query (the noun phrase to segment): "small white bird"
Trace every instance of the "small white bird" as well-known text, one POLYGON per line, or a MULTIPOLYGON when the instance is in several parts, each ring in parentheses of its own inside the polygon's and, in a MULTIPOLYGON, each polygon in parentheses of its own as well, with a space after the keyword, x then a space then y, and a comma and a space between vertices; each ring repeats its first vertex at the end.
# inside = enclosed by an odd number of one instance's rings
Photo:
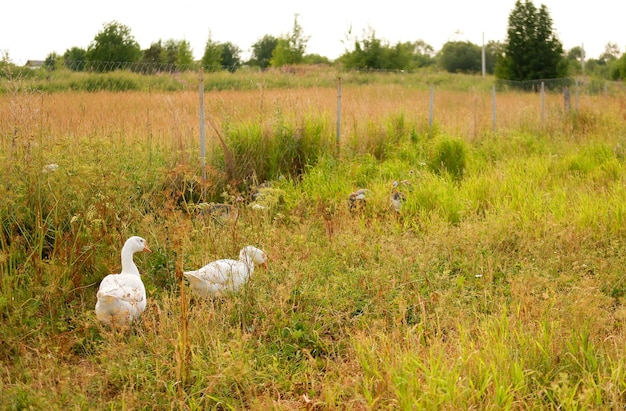
POLYGON ((268 257, 263 251, 253 246, 247 246, 241 249, 239 256, 239 260, 227 259, 222 259, 212 262, 197 270, 184 272, 185 277, 189 280, 190 287, 195 294, 203 298, 208 298, 221 295, 229 291, 234 292, 238 291, 249 279, 254 271, 255 265, 260 265, 267 269, 268 257))
POLYGON ((122 271, 118 274, 109 274, 101 281, 97 295, 97 302, 95 308, 96 318, 104 324, 113 325, 126 325, 139 318, 146 307, 146 292, 138 269, 133 260, 133 255, 137 252, 152 252, 149 248, 145 239, 137 236, 133 236, 126 240, 121 252, 122 271))

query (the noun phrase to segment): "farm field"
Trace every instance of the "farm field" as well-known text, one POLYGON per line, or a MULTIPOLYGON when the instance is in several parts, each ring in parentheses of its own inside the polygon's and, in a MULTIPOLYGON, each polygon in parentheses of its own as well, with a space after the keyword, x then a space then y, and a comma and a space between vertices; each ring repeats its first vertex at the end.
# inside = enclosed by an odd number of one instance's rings
POLYGON ((480 77, 475 88, 436 84, 433 101, 430 88, 397 81, 346 81, 342 87, 340 136, 337 140, 338 89, 332 84, 205 91, 206 159, 200 159, 199 94, 193 86, 184 91, 12 92, 0 94, 0 174, 0 409, 274 409, 278 410, 375 409, 618 409, 626 407, 626 108, 624 95, 581 95, 577 111, 564 110, 562 94, 547 92, 543 106, 538 93, 498 92, 494 132, 492 93, 480 77), (114 330, 97 322, 94 311, 98 284, 106 274, 120 272, 120 248, 131 234, 145 237, 153 253, 134 255, 148 293, 148 305, 140 321, 128 329, 114 330), (220 258, 233 258, 249 243, 269 254, 268 269, 258 268, 242 292, 211 301, 194 298, 180 274, 220 258), (221 219, 202 211, 202 203, 225 202, 238 209, 236 218, 221 219), (368 189, 366 205, 350 211, 347 196, 359 188, 368 189), (395 180, 405 198, 399 213, 391 208, 389 200, 395 180), (252 191, 267 181, 269 187, 253 208, 252 191), (433 125, 428 112, 434 100, 433 125))

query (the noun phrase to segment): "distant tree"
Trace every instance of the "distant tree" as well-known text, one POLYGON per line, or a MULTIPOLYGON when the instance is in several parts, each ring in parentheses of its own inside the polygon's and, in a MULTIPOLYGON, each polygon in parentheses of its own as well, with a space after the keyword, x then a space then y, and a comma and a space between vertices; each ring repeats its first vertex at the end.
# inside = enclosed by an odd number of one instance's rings
POLYGON ((620 58, 613 61, 611 73, 611 78, 614 80, 619 80, 626 81, 626 52, 620 58))
POLYGON ((567 53, 567 59, 569 66, 568 72, 578 74, 582 73, 583 68, 583 64, 586 64, 585 60, 584 51, 581 46, 577 46, 570 49, 567 53))
POLYGON ((240 68, 242 64, 240 54, 241 56, 241 49, 237 46, 230 42, 226 42, 221 44, 221 60, 222 64, 228 71, 233 72, 240 68))
POLYGON ((445 70, 452 73, 476 73, 482 71, 482 52, 481 47, 470 42, 466 41, 451 41, 444 44, 438 55, 438 64, 445 70))
POLYGON ((44 61, 44 66, 47 70, 52 71, 62 66, 63 62, 63 61, 62 57, 55 52, 50 52, 46 57, 44 61))
POLYGON ((184 70, 192 68, 194 62, 193 51, 189 42, 185 40, 181 40, 177 42, 176 62, 178 66, 179 70, 184 70))
POLYGON ((544 4, 538 10, 531 1, 526 1, 517 0, 514 8, 509 16, 507 38, 504 48, 504 55, 497 61, 495 73, 498 78, 518 81, 557 78, 567 76, 567 62, 563 55, 563 48, 561 43, 553 32, 553 24, 547 8, 544 4))
POLYGON ((142 50, 142 55, 141 62, 148 64, 154 64, 158 65, 163 63, 165 59, 165 51, 162 44, 161 40, 156 41, 158 42, 153 42, 148 49, 142 50))
POLYGON ((362 38, 357 38, 352 40, 354 45, 353 49, 344 53, 338 60, 347 68, 352 69, 398 70, 407 70, 415 68, 427 66, 433 63, 432 47, 420 40, 416 42, 399 42, 392 46, 387 42, 377 38, 374 29, 368 28, 364 33, 362 38))
POLYGON ((493 74, 495 70, 497 59, 504 54, 504 48, 503 44, 497 41, 489 41, 485 46, 485 65, 486 73, 493 74))
POLYGON ((70 49, 66 50, 63 56, 65 66, 74 71, 83 71, 85 68, 86 54, 86 50, 78 47, 73 47, 70 49))
POLYGON ((130 28, 115 21, 105 24, 103 30, 98 33, 88 48, 86 56, 88 61, 93 63, 100 62, 106 62, 110 64, 97 64, 94 68, 101 71, 109 71, 118 68, 120 64, 139 61, 142 55, 140 47, 131 33, 130 28))
POLYGON ((146 64, 142 68, 143 72, 158 70, 185 70, 191 68, 193 61, 193 57, 191 49, 188 42, 184 40, 179 40, 169 39, 163 44, 162 39, 156 42, 151 44, 150 48, 144 50, 141 61, 146 64))
POLYGON ((252 51, 250 61, 249 59, 248 64, 252 66, 257 66, 263 69, 269 67, 273 52, 276 48, 278 43, 278 39, 270 35, 265 35, 260 39, 252 45, 252 51))
POLYGON ((213 40, 210 33, 206 43, 204 53, 201 62, 202 66, 205 70, 212 71, 218 71, 222 69, 222 49, 221 45, 213 40))
POLYGON ((429 66, 435 63, 434 57, 435 53, 433 47, 420 39, 410 44, 412 49, 412 68, 417 68, 429 66))
POLYGON ((304 55, 309 38, 303 34, 303 30, 298 21, 299 14, 296 14, 294 20, 294 24, 291 32, 287 35, 278 39, 277 45, 273 52, 272 57, 269 64, 274 67, 279 67, 285 65, 302 64, 304 55))
POLYGON ((165 42, 163 47, 164 51, 164 63, 170 66, 177 67, 178 63, 179 42, 173 39, 170 39, 165 42))
POLYGON ((339 58, 346 68, 367 69, 385 69, 389 62, 385 61, 385 51, 389 46, 376 36, 375 32, 372 28, 368 28, 364 33, 362 39, 354 39, 354 50, 348 51, 339 58))
POLYGON ((320 54, 308 54, 304 56, 303 61, 304 64, 314 65, 317 64, 331 64, 331 61, 327 57, 319 55, 320 54))
POLYGON ((603 53, 598 57, 598 61, 605 64, 611 61, 618 59, 620 55, 620 51, 619 46, 615 43, 610 42, 605 45, 605 49, 603 53))

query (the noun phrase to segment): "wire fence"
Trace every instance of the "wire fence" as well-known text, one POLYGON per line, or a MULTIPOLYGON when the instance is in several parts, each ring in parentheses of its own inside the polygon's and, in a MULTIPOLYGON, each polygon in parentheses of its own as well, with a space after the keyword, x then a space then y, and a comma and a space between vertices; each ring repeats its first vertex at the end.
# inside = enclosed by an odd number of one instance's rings
MULTIPOLYGON (((301 115, 312 109, 326 112, 335 119, 330 121, 328 135, 334 135, 339 148, 347 136, 372 132, 363 128, 374 119, 371 114, 361 114, 357 111, 376 111, 376 115, 394 117, 399 112, 410 113, 411 119, 430 135, 437 130, 458 134, 475 135, 484 131, 496 132, 537 123, 539 128, 564 114, 587 110, 598 112, 608 109, 620 112, 626 118, 626 87, 624 83, 582 77, 526 81, 522 82, 498 80, 476 76, 464 76, 456 90, 449 89, 458 79, 447 73, 376 70, 347 70, 326 66, 293 66, 276 69, 240 68, 240 72, 234 73, 224 66, 202 69, 195 65, 182 67, 171 64, 136 62, 92 62, 81 67, 84 71, 75 78, 62 69, 26 68, 40 83, 26 76, 9 79, 0 72, 0 132, 9 135, 19 129, 18 125, 32 117, 34 125, 42 123, 36 116, 46 116, 46 120, 55 118, 55 114, 45 113, 43 109, 58 105, 48 92, 69 90, 93 92, 106 91, 146 91, 136 83, 149 84, 145 99, 154 100, 153 92, 188 91, 190 96, 163 97, 169 111, 177 116, 170 124, 195 124, 191 134, 198 137, 206 128, 202 113, 231 108, 231 113, 224 113, 224 117, 233 118, 234 113, 254 112, 269 104, 269 89, 283 90, 282 94, 276 94, 271 101, 278 107, 277 112, 295 111, 301 115), (207 98, 207 103, 218 107, 205 108, 204 91, 251 91, 253 108, 242 111, 237 103, 231 105, 223 103, 224 96, 207 98), (365 95, 365 91, 375 84, 389 86, 387 91, 378 91, 375 98, 365 95), (29 102, 15 96, 35 93, 42 95, 29 102), (2 85, 12 81, 26 85, 10 89, 2 85), (197 117, 180 120, 182 112, 191 112, 197 117), (311 92, 303 96, 302 87, 311 92), (159 78, 162 83, 149 83, 159 78)), ((130 120, 116 120, 124 113, 117 112, 108 116, 112 129, 126 128, 130 120)), ((163 115, 155 108, 147 111, 151 116, 145 122, 151 125, 149 134, 153 135, 152 125, 157 124, 163 115)), ((79 120, 67 120, 75 125, 89 120, 84 117, 79 120)), ((149 107, 151 102, 138 102, 140 107, 149 107)), ((170 129, 169 124, 163 124, 161 130, 170 129)), ((72 67, 80 62, 64 62, 72 67)))
MULTIPOLYGON (((62 69, 67 69, 74 72, 97 73, 108 73, 118 71, 136 73, 147 75, 171 75, 178 76, 182 73, 196 72, 201 68, 208 73, 216 73, 220 72, 233 73, 240 71, 262 73, 277 73, 287 75, 302 75, 318 73, 322 70, 334 72, 336 76, 343 76, 347 73, 366 74, 390 74, 408 77, 420 73, 420 70, 349 69, 344 69, 339 66, 319 65, 288 65, 277 68, 265 68, 242 65, 204 65, 198 61, 187 64, 142 61, 138 62, 107 61, 66 60, 60 59, 55 61, 27 61, 19 68, 40 69, 50 72, 62 69)), ((566 89, 575 89, 579 94, 594 95, 620 95, 626 91, 626 83, 582 76, 552 79, 541 79, 522 81, 517 81, 496 79, 492 80, 498 92, 515 91, 521 90, 532 92, 539 92, 542 84, 546 91, 562 91, 566 89)), ((6 77, 6 70, 0 70, 0 78, 6 77)))

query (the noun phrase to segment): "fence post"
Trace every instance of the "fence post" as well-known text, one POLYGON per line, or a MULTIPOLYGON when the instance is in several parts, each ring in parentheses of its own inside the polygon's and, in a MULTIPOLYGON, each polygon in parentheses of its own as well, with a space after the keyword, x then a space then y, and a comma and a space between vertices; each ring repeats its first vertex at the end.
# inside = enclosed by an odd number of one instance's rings
POLYGON ((434 107, 434 85, 431 84, 430 88, 430 92, 429 113, 429 137, 433 137, 433 127, 434 107))
POLYGON ((492 114, 493 132, 495 133, 497 132, 496 119, 496 89, 495 85, 492 85, 492 114))
POLYGON ((338 77, 337 96, 337 108, 336 131, 336 153, 339 158, 340 150, 341 128, 341 77, 338 77))
POLYGON ((546 106, 546 98, 544 84, 542 80, 541 85, 541 124, 542 126, 544 125, 546 106))
POLYGON ((576 79, 575 82, 575 112, 578 113, 578 102, 579 84, 578 79, 576 79))
POLYGON ((202 66, 199 70, 199 111, 200 143, 200 153, 202 172, 202 200, 205 200, 206 173, 205 160, 205 132, 204 109, 204 91, 203 70, 202 66))

